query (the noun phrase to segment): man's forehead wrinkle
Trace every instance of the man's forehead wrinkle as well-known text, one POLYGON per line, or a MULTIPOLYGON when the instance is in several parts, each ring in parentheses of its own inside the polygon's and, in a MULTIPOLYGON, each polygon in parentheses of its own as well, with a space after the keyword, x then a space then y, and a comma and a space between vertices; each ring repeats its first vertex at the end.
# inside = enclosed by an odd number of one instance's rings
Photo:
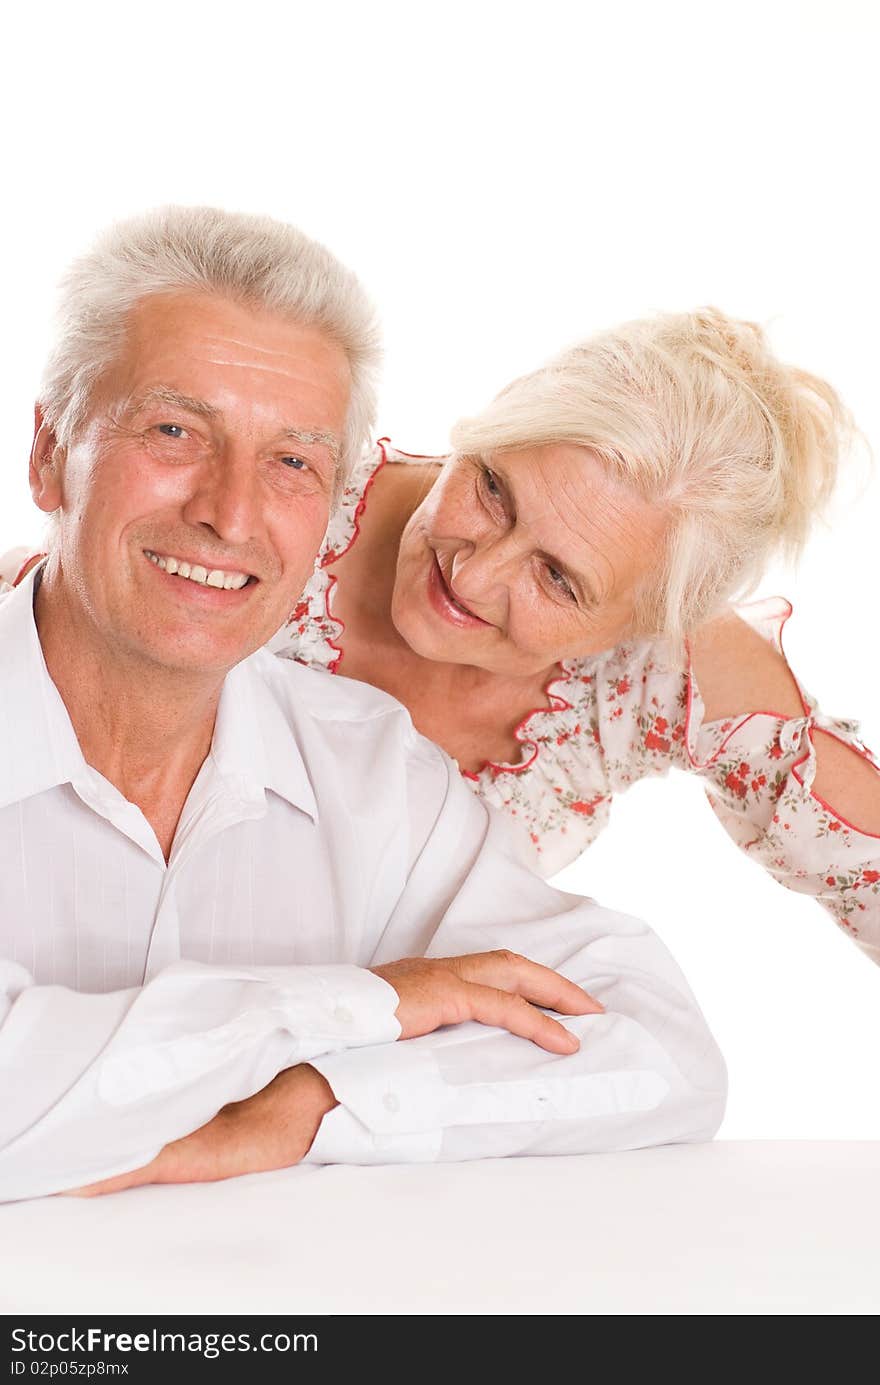
POLYGON ((260 370, 272 373, 290 374, 292 366, 295 372, 298 363, 296 351, 289 347, 273 347, 250 340, 243 340, 224 335, 205 335, 202 344, 205 354, 216 364, 260 370))
POLYGON ((252 340, 240 339, 232 335, 221 333, 206 333, 204 339, 206 345, 217 347, 231 347, 248 352, 270 356, 290 356, 290 350, 263 345, 252 340))

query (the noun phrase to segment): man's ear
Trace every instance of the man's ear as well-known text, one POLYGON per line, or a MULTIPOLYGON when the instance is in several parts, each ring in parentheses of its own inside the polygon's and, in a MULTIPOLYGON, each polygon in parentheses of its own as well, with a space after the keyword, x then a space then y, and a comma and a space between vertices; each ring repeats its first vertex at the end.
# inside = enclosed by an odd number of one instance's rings
POLYGON ((29 476, 31 493, 36 505, 46 513, 52 513, 60 507, 62 499, 62 466, 64 451, 59 445, 55 433, 46 423, 42 407, 38 402, 35 406, 35 419, 34 438, 30 457, 29 476))

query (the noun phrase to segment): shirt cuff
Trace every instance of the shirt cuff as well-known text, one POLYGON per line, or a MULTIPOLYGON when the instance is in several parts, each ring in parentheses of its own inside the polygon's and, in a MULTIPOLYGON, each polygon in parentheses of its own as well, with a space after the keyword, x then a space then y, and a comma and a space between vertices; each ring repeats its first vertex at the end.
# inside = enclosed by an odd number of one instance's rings
MULTIPOLYGON (((247 1052, 258 1054, 273 1035, 287 1050, 277 1070, 310 1060, 318 1054, 393 1042, 402 1031, 395 1013, 400 1001, 393 986, 366 969, 343 964, 337 965, 228 970, 221 979, 252 988, 250 1005, 224 1023, 188 1034, 174 1034, 165 1039, 147 1024, 143 1039, 104 1059, 97 1067, 97 1089, 101 1100, 114 1107, 129 1106, 199 1080, 207 1080, 247 1052)), ((177 988, 181 1012, 185 1012, 187 1001, 198 1004, 198 989, 190 989, 191 982, 201 980, 204 970, 182 963, 167 969, 164 975, 166 990, 171 984, 177 988)), ((162 994, 166 1009, 170 997, 162 994)))
POLYGON ((403 1043, 379 1046, 349 1054, 355 1061, 341 1063, 342 1054, 324 1055, 310 1064, 325 1077, 340 1105, 325 1116, 305 1161, 316 1163, 352 1163, 433 1162, 439 1155, 445 1116, 449 1117, 456 1091, 441 1078, 434 1055, 403 1043))
POLYGON ((438 1160, 443 1132, 400 1133, 392 1136, 383 1135, 372 1132, 341 1103, 324 1117, 309 1151, 301 1162, 316 1164, 348 1164, 355 1165, 429 1163, 438 1160))
POLYGON ((511 1124, 542 1125, 559 1121, 578 1121, 653 1110, 669 1092, 669 1081, 650 1068, 578 1073, 565 1058, 552 1064, 556 1072, 493 1081, 453 1082, 444 1077, 436 1053, 423 1046, 425 1040, 408 1040, 396 1044, 319 1057, 311 1064, 328 1082, 339 1104, 323 1121, 305 1161, 316 1163, 357 1163, 428 1162, 440 1158, 444 1130, 450 1127, 484 1127, 511 1124))

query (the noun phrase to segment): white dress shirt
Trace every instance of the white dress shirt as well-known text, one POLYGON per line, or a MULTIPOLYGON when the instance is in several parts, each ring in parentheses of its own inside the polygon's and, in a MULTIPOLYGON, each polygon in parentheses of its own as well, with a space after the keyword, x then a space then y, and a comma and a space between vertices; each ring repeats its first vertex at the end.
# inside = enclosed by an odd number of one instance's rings
POLYGON ((184 805, 168 862, 142 812, 85 761, 64 704, 46 668, 33 618, 33 573, 0 606, 0 1199, 32 1198, 146 1165, 169 1142, 205 1124, 221 1107, 261 1090, 280 1070, 307 1060, 324 1074, 341 1104, 325 1117, 308 1157, 311 1161, 369 1163, 602 1150, 711 1138, 722 1116, 725 1092, 724 1064, 683 976, 645 924, 553 889, 515 861, 503 822, 470 793, 444 752, 416 733, 401 705, 369 686, 316 673, 261 650, 235 667, 224 683, 211 750, 184 805), (470 1022, 400 1043, 394 989, 365 968, 412 955, 446 956, 506 946, 557 969, 603 1001, 608 1013, 564 1020, 583 1040, 579 1053, 560 1058, 508 1033, 470 1022))

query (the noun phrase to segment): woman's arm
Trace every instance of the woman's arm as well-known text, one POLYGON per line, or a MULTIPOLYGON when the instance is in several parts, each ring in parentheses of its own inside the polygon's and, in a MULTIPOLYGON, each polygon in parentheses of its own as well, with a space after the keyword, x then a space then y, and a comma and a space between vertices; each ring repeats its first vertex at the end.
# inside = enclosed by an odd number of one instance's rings
POLYGON ((731 839, 783 886, 816 899, 871 958, 880 963, 880 771, 856 735, 856 724, 825 717, 794 679, 782 652, 780 631, 792 608, 779 599, 744 607, 694 640, 692 666, 662 641, 640 641, 567 666, 567 679, 553 686, 559 707, 531 717, 526 730, 534 745, 534 763, 528 774, 482 775, 473 787, 508 815, 522 856, 540 874, 552 874, 579 856, 606 825, 611 799, 642 779, 680 769, 699 777, 715 814, 731 839))
MULTIPOLYGON (((738 717, 745 712, 772 712, 783 718, 797 718, 810 715, 783 654, 732 611, 702 628, 690 643, 692 673, 701 695, 706 723, 738 717)), ((817 726, 811 728, 817 762, 812 791, 838 816, 864 834, 880 835, 880 771, 860 750, 817 726)))
POLYGON ((701 632, 693 642, 691 666, 686 677, 687 705, 684 728, 685 767, 701 777, 718 820, 734 841, 784 886, 816 898, 872 959, 880 965, 880 767, 856 735, 857 724, 826 717, 792 675, 782 651, 781 629, 792 608, 785 602, 740 609, 746 620, 733 613, 701 632))

